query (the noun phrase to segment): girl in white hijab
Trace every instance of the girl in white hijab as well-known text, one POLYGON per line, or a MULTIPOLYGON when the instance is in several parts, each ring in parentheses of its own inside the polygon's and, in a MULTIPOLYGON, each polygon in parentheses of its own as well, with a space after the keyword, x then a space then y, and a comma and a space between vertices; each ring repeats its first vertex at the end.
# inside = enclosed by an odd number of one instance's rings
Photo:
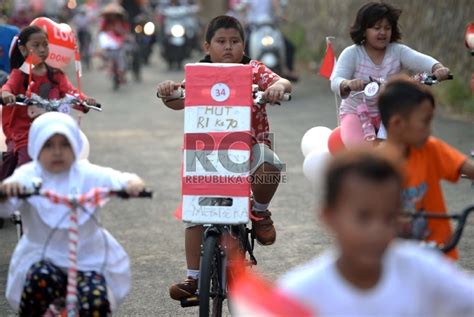
MULTIPOLYGON (((144 187, 144 183, 138 176, 91 164, 86 160, 78 160, 84 144, 77 123, 68 115, 55 112, 50 112, 42 115, 34 121, 29 132, 28 152, 33 161, 18 168, 11 177, 7 179, 0 185, 0 189, 12 198, 0 202, 0 217, 7 217, 16 210, 21 210, 24 233, 13 253, 9 269, 6 296, 10 306, 22 316, 43 316, 49 305, 65 296, 68 264, 68 214, 70 209, 63 205, 52 203, 44 197, 34 196, 24 200, 12 197, 32 187, 33 179, 40 179, 42 183, 41 188, 53 191, 61 195, 88 193, 92 188, 103 187, 116 190, 125 189, 130 195, 137 195, 144 187)), ((99 207, 87 207, 85 211, 78 209, 78 220, 77 268, 78 272, 77 286, 79 311, 81 315, 97 315, 104 316, 110 311, 114 311, 124 300, 130 288, 130 266, 128 256, 124 250, 108 231, 98 225, 97 220, 99 211, 99 207)))

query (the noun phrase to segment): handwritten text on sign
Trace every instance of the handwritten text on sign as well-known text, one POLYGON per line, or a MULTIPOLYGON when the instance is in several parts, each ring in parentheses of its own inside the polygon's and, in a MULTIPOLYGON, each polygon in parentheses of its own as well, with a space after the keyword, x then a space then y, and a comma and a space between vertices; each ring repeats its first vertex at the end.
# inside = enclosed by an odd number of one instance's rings
POLYGON ((233 197, 233 202, 232 206, 202 206, 198 203, 202 196, 191 196, 183 195, 183 220, 195 223, 214 223, 229 224, 248 223, 248 215, 249 197, 233 197))
POLYGON ((194 106, 185 108, 185 133, 196 133, 219 132, 227 132, 250 131, 251 107, 227 106, 194 106))

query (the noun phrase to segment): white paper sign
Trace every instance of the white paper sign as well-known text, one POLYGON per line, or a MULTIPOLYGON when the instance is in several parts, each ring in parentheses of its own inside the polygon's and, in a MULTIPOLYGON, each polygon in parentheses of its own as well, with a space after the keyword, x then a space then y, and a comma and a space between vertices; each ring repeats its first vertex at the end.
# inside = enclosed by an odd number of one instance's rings
POLYGON ((185 221, 200 224, 241 224, 248 223, 249 217, 248 213, 249 205, 249 197, 232 197, 232 206, 202 206, 199 202, 202 196, 197 196, 183 195, 183 221, 185 221))
POLYGON ((214 84, 211 88, 211 96, 215 101, 222 102, 228 99, 230 95, 230 90, 229 86, 224 83, 216 83, 218 84, 214 84))
POLYGON ((185 120, 184 127, 185 133, 199 133, 222 132, 241 132, 250 131, 251 109, 250 107, 238 106, 194 106, 190 107, 185 107, 185 120))

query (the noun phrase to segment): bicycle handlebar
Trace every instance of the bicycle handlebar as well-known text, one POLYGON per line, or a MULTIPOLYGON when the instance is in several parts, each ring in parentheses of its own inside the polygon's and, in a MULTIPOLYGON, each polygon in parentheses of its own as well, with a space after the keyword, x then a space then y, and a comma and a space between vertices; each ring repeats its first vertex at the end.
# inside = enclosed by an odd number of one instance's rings
MULTIPOLYGON (((429 75, 424 78, 423 77, 420 81, 420 83, 430 86, 439 83, 439 81, 435 75, 429 75)), ((451 80, 455 77, 451 74, 448 74, 448 78, 445 80, 451 80)))
MULTIPOLYGON (((179 100, 185 99, 185 90, 184 88, 181 88, 174 90, 172 94, 168 96, 161 96, 158 91, 157 94, 156 94, 158 98, 165 98, 166 101, 170 101, 179 100)), ((253 93, 253 97, 255 102, 260 105, 264 103, 266 103, 266 101, 263 97, 264 92, 262 91, 254 91, 253 93)), ((289 93, 285 93, 280 101, 290 101, 291 99, 291 94, 289 93)))
POLYGON ((453 234, 452 237, 449 242, 441 247, 441 251, 445 253, 447 253, 454 249, 456 247, 460 240, 463 232, 466 221, 470 213, 474 211, 474 205, 472 205, 467 207, 457 216, 459 217, 454 217, 451 219, 457 219, 457 225, 453 234))
POLYGON ((132 196, 125 191, 126 190, 113 191, 109 192, 113 195, 119 197, 123 199, 136 198, 153 198, 153 191, 145 189, 145 190, 139 192, 137 196, 132 196))
POLYGON ((446 244, 436 245, 437 248, 444 253, 448 253, 456 247, 460 240, 468 217, 469 217, 470 213, 474 212, 474 204, 465 208, 462 212, 457 214, 435 213, 424 212, 410 213, 405 213, 414 219, 419 217, 429 219, 452 219, 457 221, 457 224, 453 234, 452 234, 451 238, 446 244))
POLYGON ((102 112, 102 106, 99 102, 95 106, 87 104, 85 101, 81 100, 76 96, 70 94, 66 94, 66 96, 60 99, 45 99, 33 93, 30 97, 20 94, 15 96, 16 101, 11 104, 4 104, 7 106, 36 106, 47 111, 58 111, 61 105, 67 105, 77 110, 87 113, 90 109, 102 112))
MULTIPOLYGON (((153 198, 153 191, 146 189, 144 190, 139 192, 137 196, 132 196, 129 194, 124 190, 109 190, 108 193, 111 196, 116 196, 123 199, 136 198, 153 198)), ((42 191, 38 189, 35 189, 15 196, 13 196, 21 199, 25 199, 29 198, 33 196, 45 196, 43 191, 42 191)), ((9 198, 3 191, 0 191, 0 199, 4 199, 9 198)))
MULTIPOLYGON (((440 82, 435 75, 429 75, 426 73, 419 73, 411 77, 412 79, 421 83, 422 84, 426 85, 431 86, 440 82)), ((364 82, 364 88, 368 85, 372 83, 376 83, 379 87, 385 84, 386 80, 383 78, 375 78, 369 77, 370 81, 364 82)), ((352 92, 352 91, 349 86, 345 87, 345 91, 348 93, 352 92)), ((451 74, 448 74, 448 78, 445 80, 451 80, 455 77, 451 74)), ((360 91, 353 92, 356 94, 360 94, 364 93, 364 89, 360 91)))

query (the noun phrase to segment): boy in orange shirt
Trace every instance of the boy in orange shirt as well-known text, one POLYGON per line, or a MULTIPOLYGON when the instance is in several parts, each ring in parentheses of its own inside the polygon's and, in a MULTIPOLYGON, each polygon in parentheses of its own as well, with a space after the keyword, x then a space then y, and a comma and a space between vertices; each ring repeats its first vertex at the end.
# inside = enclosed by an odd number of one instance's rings
MULTIPOLYGON (((381 147, 386 154, 396 154, 391 157, 402 163, 405 176, 402 196, 405 210, 411 212, 420 211, 446 213, 446 207, 440 183, 441 179, 456 183, 462 173, 474 180, 474 162, 452 147, 431 135, 431 125, 434 114, 435 102, 433 95, 427 87, 403 77, 399 77, 389 82, 380 95, 378 102, 382 121, 387 129, 388 139, 381 147)), ((441 220, 429 219, 426 240, 434 241, 438 244, 446 243, 450 239, 452 232, 450 224, 447 220, 441 220)), ((447 254, 454 259, 458 258, 457 250, 455 249, 447 254)))

